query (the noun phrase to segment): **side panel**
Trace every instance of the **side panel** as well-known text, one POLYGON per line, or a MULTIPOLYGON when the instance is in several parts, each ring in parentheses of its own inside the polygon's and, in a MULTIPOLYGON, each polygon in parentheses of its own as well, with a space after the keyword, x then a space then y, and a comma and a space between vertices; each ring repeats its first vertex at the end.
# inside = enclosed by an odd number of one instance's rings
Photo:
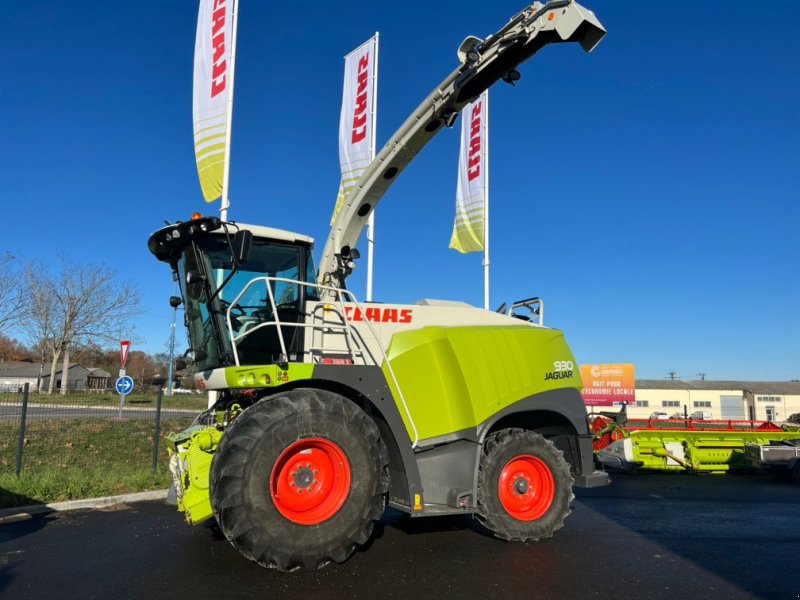
MULTIPOLYGON (((393 336, 388 352, 389 359, 421 440, 442 436, 477 426, 519 400, 551 390, 567 388, 580 390, 582 382, 572 354, 561 331, 525 326, 483 327, 430 327, 397 333, 393 336)), ((383 372, 397 397, 397 392, 388 369, 384 363, 383 372)), ((400 411, 410 435, 413 431, 401 406, 400 411)))
POLYGON ((416 457, 423 483, 425 512, 441 510, 453 513, 453 509, 472 511, 475 507, 477 498, 477 470, 482 445, 466 440, 461 440, 434 447, 417 453, 416 457))
POLYGON ((422 484, 415 456, 395 399, 380 369, 375 367, 352 365, 347 366, 333 365, 315 365, 314 381, 308 383, 313 386, 315 382, 333 382, 354 390, 370 402, 380 414, 389 431, 384 431, 382 422, 375 419, 387 444, 393 443, 395 448, 389 448, 390 460, 390 472, 392 479, 390 491, 390 502, 407 510, 414 506, 415 496, 422 495, 422 484))

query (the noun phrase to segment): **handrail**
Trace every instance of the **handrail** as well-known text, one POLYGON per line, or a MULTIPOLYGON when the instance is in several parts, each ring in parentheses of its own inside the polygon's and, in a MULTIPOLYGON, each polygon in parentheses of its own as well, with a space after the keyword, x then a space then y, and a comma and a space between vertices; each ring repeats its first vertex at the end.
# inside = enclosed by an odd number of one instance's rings
MULTIPOLYGON (((288 326, 301 328, 324 329, 344 331, 348 338, 351 349, 355 347, 355 339, 352 332, 352 326, 347 318, 343 297, 347 295, 357 310, 363 312, 360 304, 354 294, 348 290, 314 283, 279 277, 269 277, 265 276, 254 278, 248 282, 230 304, 226 312, 226 320, 236 365, 240 366, 238 351, 236 345, 237 341, 264 327, 273 326, 277 328, 281 351, 281 355, 289 359, 281 327, 288 326), (325 324, 321 326, 311 323, 284 323, 280 321, 272 287, 269 282, 281 282, 314 288, 327 293, 339 299, 335 301, 338 305, 344 324, 340 325, 332 324, 325 324), (234 335, 231 317, 231 312, 246 292, 257 282, 264 282, 275 321, 263 322, 239 335, 234 335)), ((368 321, 364 321, 379 349, 387 367, 414 435, 412 448, 416 448, 419 440, 419 434, 386 351, 372 324, 368 321)))
POLYGON ((520 308, 526 308, 532 313, 531 321, 532 323, 535 316, 538 320, 537 324, 544 327, 544 302, 542 298, 536 297, 514 302, 510 308, 508 314, 510 316, 516 316, 515 309, 520 308))

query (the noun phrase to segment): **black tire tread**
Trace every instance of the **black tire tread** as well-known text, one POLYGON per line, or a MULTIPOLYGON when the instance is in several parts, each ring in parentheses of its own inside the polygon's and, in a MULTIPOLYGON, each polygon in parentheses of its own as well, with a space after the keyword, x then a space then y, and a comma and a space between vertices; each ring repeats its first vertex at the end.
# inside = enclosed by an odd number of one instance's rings
MULTIPOLYGON (((389 487, 388 452, 375 423, 355 404, 343 396, 322 390, 302 388, 261 400, 239 416, 223 435, 212 463, 210 481, 212 507, 219 526, 226 538, 245 557, 265 567, 288 571, 303 567, 311 569, 321 568, 332 561, 341 562, 347 559, 357 546, 367 543, 371 535, 374 522, 382 517, 389 487), (317 415, 324 414, 344 425, 366 442, 376 475, 374 488, 361 508, 359 521, 336 534, 336 539, 322 547, 292 548, 270 536, 266 530, 271 524, 254 521, 254 512, 247 499, 248 464, 262 439, 278 423, 289 426, 294 423, 299 437, 309 437, 303 433, 316 426, 308 421, 312 413, 317 415)), ((319 525, 294 527, 325 527, 327 522, 319 525)), ((359 475, 354 473, 353 484, 359 481, 359 475)), ((328 520, 333 521, 338 515, 328 520)))
POLYGON ((565 519, 571 512, 570 506, 573 499, 572 486, 574 482, 569 466, 562 452, 552 442, 535 432, 518 428, 510 428, 497 431, 487 436, 484 442, 479 466, 477 520, 497 537, 509 541, 537 541, 552 537, 554 532, 563 527, 565 519), (537 521, 525 522, 514 519, 503 510, 495 493, 499 471, 505 463, 499 464, 502 454, 507 452, 512 448, 523 449, 548 461, 556 483, 556 496, 548 512, 537 521))

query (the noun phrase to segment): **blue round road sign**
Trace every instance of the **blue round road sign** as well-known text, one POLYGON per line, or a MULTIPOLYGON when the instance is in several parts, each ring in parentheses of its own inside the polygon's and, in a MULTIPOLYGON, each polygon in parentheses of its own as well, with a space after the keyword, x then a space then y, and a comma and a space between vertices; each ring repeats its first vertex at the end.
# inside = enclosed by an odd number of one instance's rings
POLYGON ((129 394, 132 390, 134 386, 134 382, 130 376, 124 376, 119 378, 116 382, 116 388, 117 392, 123 395, 129 394))

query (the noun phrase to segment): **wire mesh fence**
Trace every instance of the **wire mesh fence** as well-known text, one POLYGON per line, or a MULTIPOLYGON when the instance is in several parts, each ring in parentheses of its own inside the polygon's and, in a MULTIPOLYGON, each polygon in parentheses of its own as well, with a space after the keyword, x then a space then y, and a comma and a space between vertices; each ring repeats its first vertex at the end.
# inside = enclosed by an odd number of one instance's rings
POLYGON ((206 395, 178 395, 167 397, 159 393, 128 395, 123 398, 112 393, 80 392, 63 395, 33 393, 27 386, 12 392, 0 392, 0 506, 13 506, 25 503, 91 497, 166 487, 171 478, 167 468, 167 453, 162 438, 164 434, 188 427, 199 412, 206 407, 206 395))

